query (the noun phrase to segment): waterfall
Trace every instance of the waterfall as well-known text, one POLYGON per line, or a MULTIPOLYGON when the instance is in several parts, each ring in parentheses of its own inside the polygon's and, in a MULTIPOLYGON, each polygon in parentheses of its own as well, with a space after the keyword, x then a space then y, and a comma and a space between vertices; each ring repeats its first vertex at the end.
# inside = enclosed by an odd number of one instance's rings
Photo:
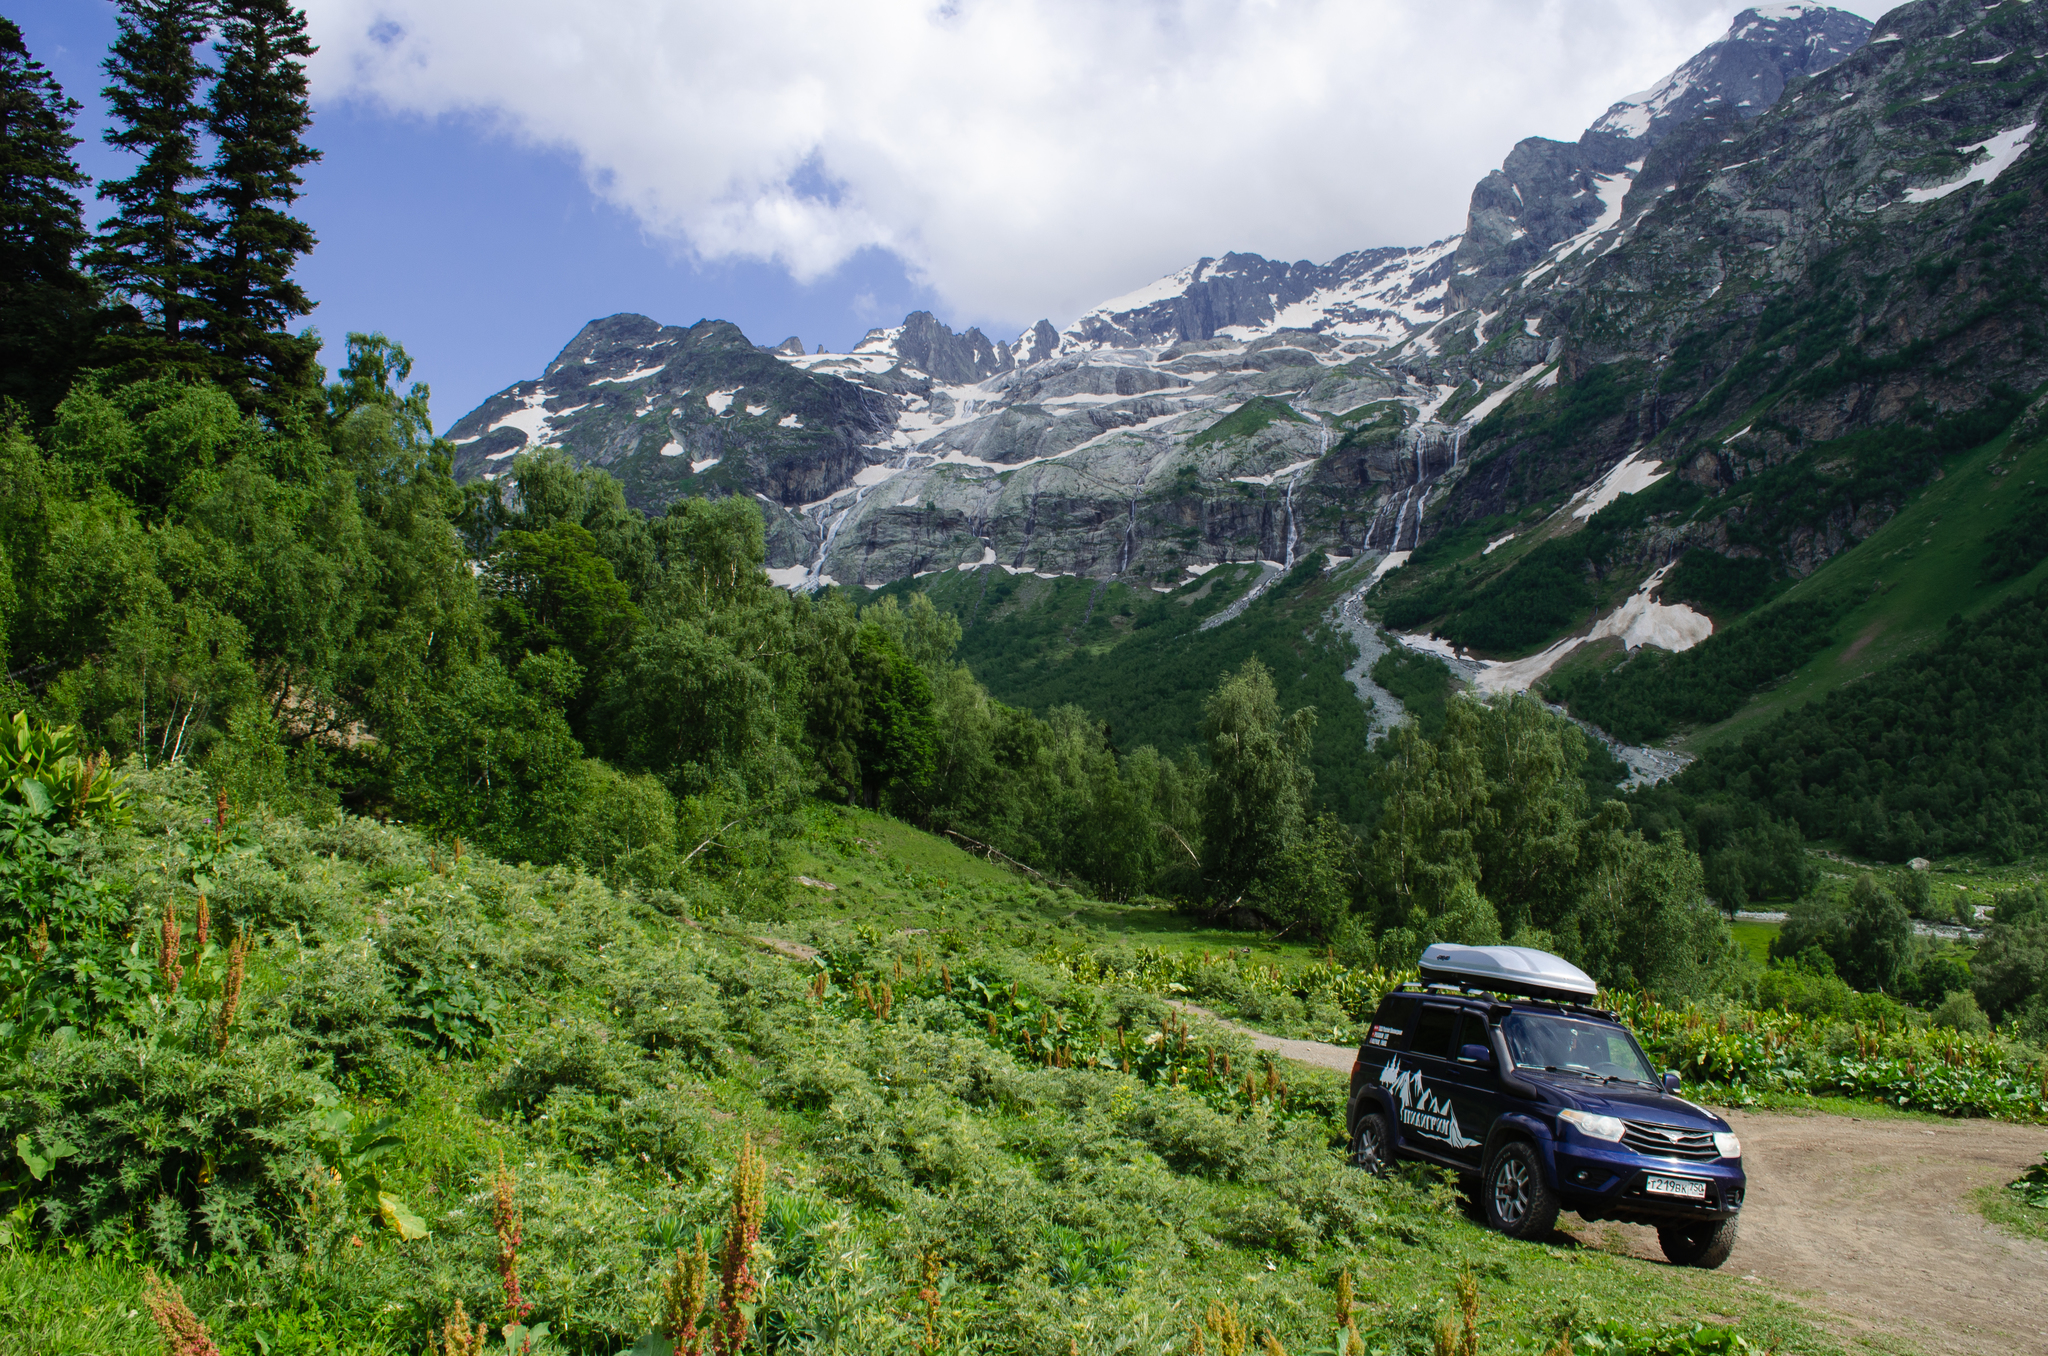
MULTIPOLYGON (((1419 483, 1411 493, 1414 509, 1411 534, 1406 549, 1414 550, 1419 544, 1420 523, 1426 495, 1425 488, 1419 483)), ((1400 532, 1397 524, 1396 541, 1396 549, 1403 549, 1400 544, 1400 532)))
POLYGON ((1117 573, 1121 575, 1128 569, 1133 551, 1135 531, 1135 498, 1131 498, 1127 505, 1127 526, 1124 538, 1120 562, 1117 573))
POLYGON ((834 517, 823 536, 815 559, 802 587, 807 593, 818 589, 829 549, 844 523, 865 496, 868 487, 858 487, 853 502, 834 517))
POLYGON ((1284 494, 1285 514, 1285 531, 1283 553, 1283 564, 1285 568, 1291 569, 1295 561, 1296 538, 1297 538, 1292 500, 1293 492, 1301 476, 1297 475, 1287 483, 1284 494))

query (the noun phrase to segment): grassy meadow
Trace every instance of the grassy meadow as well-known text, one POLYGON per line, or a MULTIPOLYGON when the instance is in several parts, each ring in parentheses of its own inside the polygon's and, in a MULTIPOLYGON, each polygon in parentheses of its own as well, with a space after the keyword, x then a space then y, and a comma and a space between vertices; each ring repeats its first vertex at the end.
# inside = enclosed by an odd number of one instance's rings
MULTIPOLYGON (((1233 1030, 1184 1018, 1115 968, 1155 954, 1188 966, 1251 946, 1233 970, 1307 977, 1319 963, 1312 949, 1198 929, 1156 907, 1092 901, 880 816, 812 803, 791 819, 775 884, 699 879, 690 892, 619 892, 584 874, 506 864, 370 820, 244 822, 204 865, 217 937, 246 927, 252 940, 239 1016, 217 1028, 224 973, 217 942, 196 951, 181 990, 120 1039, 46 1036, 29 1043, 0 1092, 1 1130, 55 1162, 40 1179, 14 1168, 8 1249, 0 1255, 0 1352, 151 1353, 163 1348, 142 1301, 146 1266, 175 1280, 225 1356, 423 1352, 457 1303, 494 1328, 506 1319, 505 1200, 518 1213, 515 1274, 535 1352, 646 1352, 680 1248, 719 1244, 731 1227, 733 1166, 745 1141, 764 1155, 750 1350, 801 1352, 1184 1352, 1199 1320, 1212 1347, 1233 1321, 1295 1353, 1333 1349, 1340 1277, 1350 1276, 1366 1351, 1434 1351, 1439 1321, 1464 1322, 1455 1288, 1470 1276, 1479 1351, 1545 1351, 1566 1326, 1599 1351, 1732 1350, 1732 1334, 1678 1347, 1656 1334, 1702 1322, 1731 1325, 1761 1350, 1834 1350, 1795 1308, 1732 1276, 1647 1264, 1562 1235, 1550 1245, 1514 1244, 1482 1229, 1454 1186, 1420 1170, 1379 1181, 1344 1165, 1341 1075, 1262 1062, 1233 1030)), ((212 800, 197 777, 175 769, 138 775, 134 824, 90 834, 82 852, 149 934, 167 905, 189 905, 212 800)), ((1311 1027, 1335 1009, 1275 982, 1236 999, 1227 984, 1194 996, 1278 1027, 1311 1027)))

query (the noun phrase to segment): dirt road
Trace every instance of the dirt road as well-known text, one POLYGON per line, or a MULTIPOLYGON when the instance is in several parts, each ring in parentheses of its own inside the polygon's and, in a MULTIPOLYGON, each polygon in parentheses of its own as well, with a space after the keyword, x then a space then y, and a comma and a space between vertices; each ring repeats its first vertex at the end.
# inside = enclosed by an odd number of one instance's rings
MULTIPOLYGON (((1984 1221, 1972 1197, 1979 1188, 2007 1183, 2048 1152, 2048 1129, 1979 1120, 1928 1122, 1825 1115, 1725 1112, 1742 1140, 1750 1186, 1739 1242, 1725 1269, 1810 1307, 1852 1344, 1859 1336, 1898 1338, 1928 1356, 1951 1353, 1991 1356, 2048 1353, 2048 1244, 2013 1238, 1984 1221)), ((1565 1229, 1587 1243, 1665 1264, 1653 1229, 1608 1223, 1588 1225, 1566 1216, 1565 1229)), ((1348 1072, 1356 1053, 1347 1047, 1281 1039, 1238 1026, 1258 1047, 1301 1062, 1348 1072)), ((1190 1004, 1182 1007, 1220 1021, 1190 1004)))
MULTIPOLYGON (((2048 1129, 1977 1120, 1928 1123, 1818 1115, 1726 1112, 1742 1139, 1750 1189, 1738 1244, 1726 1268, 1839 1320, 1836 1328, 1844 1338, 1879 1334, 1900 1338, 1925 1353, 2048 1353, 2048 1245, 2014 1238, 1986 1223, 1971 1199, 1977 1188, 2009 1182, 2048 1151, 2048 1129)), ((1653 1230, 1605 1223, 1571 1230, 1589 1240, 1661 1262, 1653 1230)))

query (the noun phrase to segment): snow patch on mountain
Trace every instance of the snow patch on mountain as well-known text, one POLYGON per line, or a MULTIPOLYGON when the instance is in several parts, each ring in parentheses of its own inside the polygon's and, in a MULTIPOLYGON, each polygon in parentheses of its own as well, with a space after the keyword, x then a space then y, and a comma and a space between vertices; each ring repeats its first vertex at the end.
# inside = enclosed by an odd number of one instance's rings
POLYGON ((2038 121, 2031 121, 1980 142, 1960 148, 1960 153, 1970 159, 1983 155, 1960 178, 1934 187, 1909 190, 1901 201, 1918 204, 1943 198, 1973 183, 1992 183, 2028 149, 2038 121))
POLYGON ((1629 652, 1647 645, 1676 653, 1687 650, 1712 636, 1712 620, 1684 604, 1664 604, 1654 596, 1673 565, 1669 563, 1652 573, 1635 593, 1593 625, 1586 633, 1563 638, 1535 655, 1511 661, 1475 660, 1444 639, 1427 635, 1404 635, 1397 637, 1406 647, 1453 661, 1473 675, 1474 686, 1483 693, 1525 692, 1578 647, 1601 639, 1618 638, 1629 652))
POLYGON ((1475 425, 1484 419, 1514 394, 1547 369, 1548 365, 1538 364, 1529 368, 1504 386, 1486 397, 1463 417, 1462 424, 1475 425))
POLYGON ((1669 469, 1656 459, 1646 459, 1633 453, 1612 468, 1595 484, 1575 496, 1571 517, 1584 521, 1625 494, 1635 493, 1647 488, 1670 473, 1669 469))
MULTIPOLYGON (((612 384, 631 384, 655 375, 664 370, 665 364, 654 364, 617 376, 596 378, 591 381, 591 385, 612 384)), ((589 363, 595 360, 585 357, 584 362, 589 363)))

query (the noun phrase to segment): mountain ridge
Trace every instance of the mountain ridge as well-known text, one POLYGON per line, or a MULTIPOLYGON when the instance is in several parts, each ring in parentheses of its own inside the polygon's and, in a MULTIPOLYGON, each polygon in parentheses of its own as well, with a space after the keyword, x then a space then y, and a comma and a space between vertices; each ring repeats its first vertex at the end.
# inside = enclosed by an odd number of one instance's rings
POLYGON ((1894 448, 1902 468, 1844 481, 1813 448, 1906 418, 1930 428, 2047 376, 2027 350, 2032 321, 2009 324, 2004 351, 1980 374, 1962 365, 1990 299, 2040 291, 2032 257, 2002 293, 1984 249, 2037 219, 2025 202, 1988 226, 1979 210, 2024 180, 2042 82, 2039 24, 2021 7, 1920 0, 1887 16, 1885 31, 1822 5, 1759 5, 1656 87, 1615 102, 1576 143, 1527 138, 1474 189, 1465 231, 1422 247, 1355 251, 1324 264, 1237 253, 1202 259, 1053 328, 1046 320, 1006 342, 916 312, 843 354, 743 348, 743 336, 693 326, 704 360, 656 379, 646 353, 620 348, 601 372, 565 358, 457 423, 458 470, 473 479, 527 446, 550 445, 613 470, 644 509, 684 494, 751 493, 770 521, 772 576, 786 586, 875 585, 956 568, 1111 578, 1165 592, 1216 562, 1383 557, 1368 587, 1407 593, 1450 568, 1472 598, 1544 560, 1587 571, 1603 607, 1657 582, 1689 550, 1763 562, 1774 577, 1796 578, 1871 534, 1940 462, 1894 448), (1592 560, 1565 543, 1603 503, 1675 475, 1713 507, 1634 515, 1592 560), (1438 536, 1490 524, 1464 556, 1441 552, 1392 577, 1386 570, 1438 536), (1832 280, 1843 248, 1890 278, 1888 299, 1832 280), (1799 483, 1769 506, 1741 488, 1764 473, 1799 483), (1888 339, 1843 307, 1862 306, 1897 332, 1888 339), (661 442, 626 425, 658 422, 661 442))
MULTIPOLYGON (((750 492, 771 518, 771 562, 781 583, 875 583, 984 559, 1014 569, 1123 575, 1138 571, 1156 588, 1203 561, 1413 548, 1430 488, 1458 459, 1456 427, 1430 424, 1452 394, 1428 369, 1435 350, 1414 344, 1456 313, 1458 260, 1478 258, 1473 227, 1510 219, 1487 204, 1499 171, 1475 189, 1466 232, 1423 246, 1358 250, 1322 264, 1235 253, 1204 259, 1086 312, 1062 331, 1043 321, 1008 342, 971 330, 957 334, 927 311, 870 333, 848 354, 804 353, 789 341, 763 353, 812 379, 806 387, 764 377, 758 361, 708 371, 709 332, 693 326, 689 362, 657 379, 645 370, 651 349, 616 349, 599 372, 574 341, 539 380, 509 388, 453 425, 458 475, 478 479, 525 447, 555 446, 621 476, 631 502, 652 510, 679 494, 750 492), (1189 445, 1240 404, 1275 399, 1297 414, 1224 448, 1187 456, 1189 445), (798 431, 830 418, 839 438, 798 431), (886 505, 871 491, 900 479, 899 493, 886 505)), ((1776 86, 1868 33, 1863 20, 1815 5, 1744 10, 1731 32, 1650 93, 1641 133, 1590 129, 1583 140, 1607 148, 1657 144, 1701 106, 1776 86)), ((1506 227, 1546 249, 1582 227, 1590 185, 1584 168, 1551 169, 1546 204, 1506 227)), ((1519 171, 1536 147, 1568 147, 1531 138, 1510 154, 1505 181, 1526 199, 1539 178, 1519 171)), ((732 358, 739 346, 721 330, 715 351, 732 358)), ((1625 118, 1627 99, 1602 117, 1625 118)))

